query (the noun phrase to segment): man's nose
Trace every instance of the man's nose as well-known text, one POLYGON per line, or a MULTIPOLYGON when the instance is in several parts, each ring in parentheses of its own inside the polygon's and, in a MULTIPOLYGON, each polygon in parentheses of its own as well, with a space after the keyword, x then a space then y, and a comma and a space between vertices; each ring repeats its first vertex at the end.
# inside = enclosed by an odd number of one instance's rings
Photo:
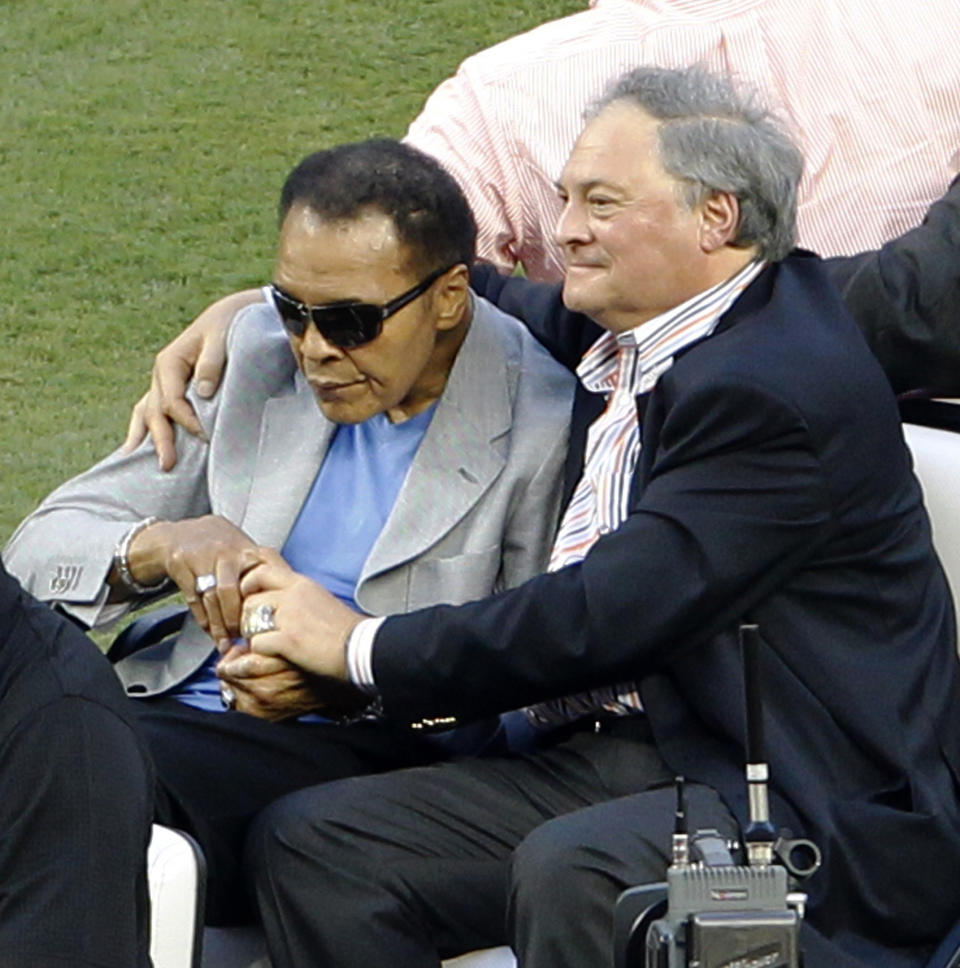
POLYGON ((584 207, 569 199, 564 205, 557 222, 555 233, 555 239, 558 244, 563 247, 588 241, 589 237, 589 228, 584 207))
POLYGON ((314 323, 310 322, 300 340, 300 352, 306 358, 317 361, 342 358, 343 350, 327 340, 321 333, 314 323))

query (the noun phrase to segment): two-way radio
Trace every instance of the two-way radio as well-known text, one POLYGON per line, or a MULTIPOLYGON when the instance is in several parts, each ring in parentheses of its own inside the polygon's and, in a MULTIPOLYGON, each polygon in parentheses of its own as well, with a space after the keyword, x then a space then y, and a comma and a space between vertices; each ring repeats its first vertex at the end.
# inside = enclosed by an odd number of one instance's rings
POLYGON ((807 895, 793 889, 792 881, 812 874, 820 865, 820 850, 810 841, 779 837, 770 820, 767 784, 770 775, 764 755, 763 726, 760 680, 761 647, 758 626, 751 624, 740 625, 740 642, 743 655, 747 722, 747 752, 746 775, 749 798, 749 823, 743 835, 747 864, 735 864, 732 851, 738 847, 725 841, 715 829, 688 834, 682 777, 677 780, 677 809, 671 861, 666 882, 633 888, 620 895, 615 911, 615 968, 800 968, 799 931, 807 895))

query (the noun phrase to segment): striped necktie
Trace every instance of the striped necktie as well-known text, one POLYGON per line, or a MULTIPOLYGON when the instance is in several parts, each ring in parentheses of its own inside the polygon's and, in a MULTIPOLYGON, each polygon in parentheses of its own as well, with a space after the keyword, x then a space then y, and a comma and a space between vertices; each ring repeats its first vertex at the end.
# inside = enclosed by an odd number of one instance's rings
MULTIPOLYGON (((564 516, 554 545, 548 570, 552 571, 582 560, 599 537, 615 529, 627 517, 632 479, 640 448, 640 431, 638 398, 633 396, 626 370, 636 365, 636 353, 629 349, 619 346, 615 384, 606 408, 588 432, 584 471, 564 516)), ((600 711, 615 715, 624 715, 637 712, 641 707, 635 682, 628 682, 604 687, 526 707, 523 712, 538 730, 548 729, 600 711)))

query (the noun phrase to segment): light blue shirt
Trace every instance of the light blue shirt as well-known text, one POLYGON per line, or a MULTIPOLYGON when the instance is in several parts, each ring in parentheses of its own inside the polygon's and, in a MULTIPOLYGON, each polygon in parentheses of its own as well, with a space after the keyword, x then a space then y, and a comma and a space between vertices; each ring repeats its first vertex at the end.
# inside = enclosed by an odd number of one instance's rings
MULTIPOLYGON (((384 412, 361 423, 338 426, 309 493, 281 552, 290 566, 318 582, 351 607, 358 610, 355 595, 362 568, 388 518, 434 412, 436 405, 402 423, 393 424, 384 412)), ((168 694, 187 704, 204 710, 223 710, 215 668, 220 656, 214 652, 202 667, 168 694)))

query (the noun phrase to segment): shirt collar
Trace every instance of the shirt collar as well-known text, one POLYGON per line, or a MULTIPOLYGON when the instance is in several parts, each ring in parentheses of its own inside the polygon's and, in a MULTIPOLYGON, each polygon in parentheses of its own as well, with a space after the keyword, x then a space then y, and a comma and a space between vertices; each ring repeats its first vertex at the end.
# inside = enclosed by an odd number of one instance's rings
POLYGON ((712 334, 721 317, 743 291, 763 269, 766 263, 755 259, 730 278, 696 295, 670 310, 620 334, 604 333, 587 351, 577 369, 577 375, 585 387, 593 392, 611 392, 616 389, 626 390, 631 396, 650 391, 662 374, 671 366, 675 355, 693 343, 712 334))

